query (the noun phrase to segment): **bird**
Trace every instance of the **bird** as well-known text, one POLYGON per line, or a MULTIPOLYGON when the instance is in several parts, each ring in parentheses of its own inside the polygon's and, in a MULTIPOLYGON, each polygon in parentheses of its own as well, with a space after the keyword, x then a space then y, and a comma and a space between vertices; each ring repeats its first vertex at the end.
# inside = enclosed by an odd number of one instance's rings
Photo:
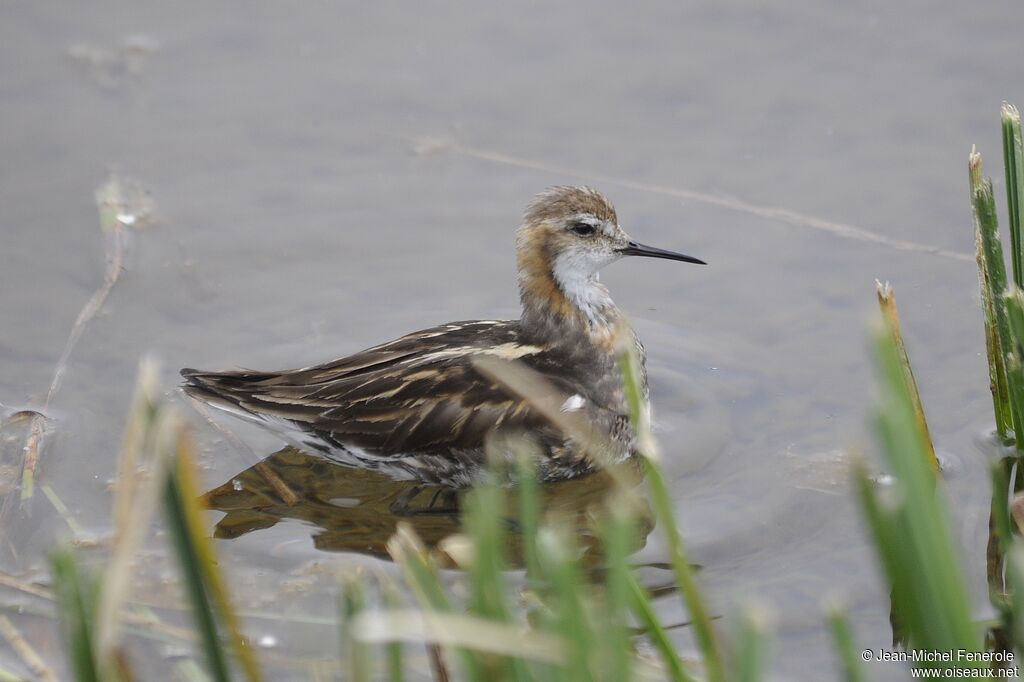
POLYGON ((644 347, 598 277, 601 268, 630 255, 705 265, 699 258, 638 243, 621 228, 614 206, 603 194, 587 186, 553 186, 539 193, 526 208, 515 241, 521 311, 520 319, 457 321, 418 331, 350 355, 312 366, 280 371, 233 370, 220 372, 182 368, 183 390, 189 397, 266 427, 296 447, 342 465, 380 471, 395 479, 454 489, 472 486, 486 472, 488 443, 501 436, 523 434, 538 450, 537 474, 543 482, 586 476, 603 464, 580 442, 560 429, 528 400, 513 394, 478 368, 481 356, 520 362, 539 374, 565 398, 560 411, 581 413, 611 441, 611 460, 624 461, 637 453, 637 435, 631 423, 620 367, 620 334, 628 334, 638 353, 643 406, 650 409, 644 347))

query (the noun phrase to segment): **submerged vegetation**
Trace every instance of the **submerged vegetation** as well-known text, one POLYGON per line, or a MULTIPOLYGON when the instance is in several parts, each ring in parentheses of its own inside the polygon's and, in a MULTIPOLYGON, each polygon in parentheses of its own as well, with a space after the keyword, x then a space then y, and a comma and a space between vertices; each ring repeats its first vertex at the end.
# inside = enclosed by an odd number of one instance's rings
MULTIPOLYGON (((338 661, 326 678, 403 680, 415 673, 437 679, 570 681, 656 679, 756 682, 770 669, 770 621, 758 607, 746 607, 724 627, 703 591, 680 532, 654 438, 640 405, 636 357, 624 346, 621 357, 633 421, 639 435, 641 480, 610 467, 608 491, 581 516, 545 511, 529 448, 522 444, 512 472, 496 472, 461 498, 462 533, 430 547, 409 523, 399 523, 385 549, 401 570, 402 579, 356 572, 342 577, 338 607, 338 661), (658 613, 631 560, 636 536, 652 525, 663 535, 674 585, 689 615, 694 654, 682 657, 658 613), (448 588, 443 572, 453 566, 464 573, 466 590, 448 588), (523 580, 512 581, 510 571, 525 566, 523 580), (584 549, 582 531, 596 539, 584 549)), ((1024 515, 1010 511, 1023 506, 1016 495, 1024 485, 1024 358, 1024 243, 1021 238, 1024 162, 1019 113, 1008 105, 1002 109, 1012 282, 1008 277, 999 236, 991 181, 983 178, 980 155, 971 151, 969 170, 996 432, 1007 455, 992 466, 993 493, 987 563, 992 602, 999 617, 986 623, 975 620, 950 523, 942 476, 902 337, 892 288, 879 284, 881 324, 871 339, 882 389, 874 420, 887 477, 874 476, 863 461, 854 470, 855 487, 891 596, 894 648, 936 653, 911 665, 941 670, 1009 672, 1024 651, 1024 515)), ((84 563, 73 549, 63 546, 52 553, 52 591, 2 576, 5 585, 56 602, 70 672, 80 681, 142 679, 125 644, 124 631, 148 619, 131 605, 133 563, 158 513, 164 519, 194 625, 172 636, 195 652, 178 660, 177 676, 189 680, 262 680, 268 667, 244 633, 202 516, 195 457, 185 422, 158 394, 155 368, 144 361, 122 444, 113 507, 114 532, 108 559, 102 570, 84 563)), ((837 678, 855 682, 874 677, 841 604, 831 604, 822 616, 835 637, 837 678)), ((549 392, 542 379, 515 363, 492 361, 479 366, 481 371, 543 409, 549 392)), ((40 680, 57 677, 6 616, 0 615, 0 634, 40 680)), ((600 453, 602 435, 574 416, 555 410, 548 415, 565 431, 600 453)), ((26 448, 25 489, 30 494, 38 446, 26 448)), ((0 682, 20 677, 0 667, 0 682)))

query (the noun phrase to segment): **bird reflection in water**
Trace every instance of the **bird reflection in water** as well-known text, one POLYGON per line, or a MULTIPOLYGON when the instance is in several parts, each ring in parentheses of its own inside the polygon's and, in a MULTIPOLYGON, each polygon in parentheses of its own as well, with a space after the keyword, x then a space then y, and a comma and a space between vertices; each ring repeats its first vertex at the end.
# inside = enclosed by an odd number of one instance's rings
MULTIPOLYGON (((209 509, 226 512, 213 529, 215 538, 230 539, 273 526, 284 520, 299 520, 311 525, 314 546, 322 551, 359 553, 387 559, 386 544, 401 521, 409 524, 430 548, 463 530, 457 490, 427 486, 413 481, 397 481, 375 471, 342 466, 288 447, 275 453, 205 494, 204 500, 209 509)), ((541 485, 542 514, 569 520, 577 530, 585 565, 595 566, 600 563, 600 543, 593 528, 593 513, 616 488, 612 475, 602 470, 586 477, 541 485)), ((522 564, 520 535, 516 532, 518 513, 516 488, 508 490, 509 562, 516 567, 522 564)), ((636 459, 617 465, 616 474, 634 486, 642 483, 636 459)), ((647 511, 638 524, 633 551, 641 549, 653 527, 653 515, 647 511)))

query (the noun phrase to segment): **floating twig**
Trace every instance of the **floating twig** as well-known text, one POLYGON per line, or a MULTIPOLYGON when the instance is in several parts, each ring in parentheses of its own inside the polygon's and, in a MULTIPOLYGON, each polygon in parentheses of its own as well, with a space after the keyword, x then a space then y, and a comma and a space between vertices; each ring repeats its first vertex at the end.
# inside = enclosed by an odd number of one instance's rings
POLYGON ((137 188, 125 184, 114 176, 96 192, 96 202, 99 210, 100 224, 107 240, 107 266, 103 283, 93 294, 83 307, 73 325, 61 355, 56 364, 52 380, 42 408, 33 415, 23 455, 20 499, 23 503, 32 497, 35 473, 37 468, 48 419, 47 414, 50 406, 61 385, 70 356, 89 323, 103 306, 117 282, 123 269, 125 246, 125 228, 139 225, 149 220, 152 215, 151 207, 137 188))
POLYGON ((57 677, 22 634, 5 615, 0 615, 0 633, 29 669, 37 678, 46 682, 59 682, 57 677))
POLYGON ((255 462, 252 466, 277 493, 285 504, 290 507, 299 503, 299 497, 268 465, 264 463, 248 445, 231 430, 214 419, 209 408, 205 405, 195 400, 190 400, 191 405, 211 426, 222 434, 232 445, 237 451, 241 452, 246 459, 255 462))
POLYGON ((77 540, 84 535, 84 530, 70 512, 70 511, 63 501, 49 485, 42 485, 40 488, 51 504, 62 518, 77 540))
POLYGON ((430 153, 436 151, 446 151, 505 165, 542 171, 546 173, 586 178, 594 182, 647 192, 728 209, 792 225, 830 233, 841 238, 879 244, 898 250, 926 253, 956 260, 973 261, 972 254, 946 250, 913 241, 893 239, 877 232, 851 224, 828 220, 783 207, 758 205, 741 199, 674 187, 640 182, 598 172, 565 167, 445 140, 432 140, 402 135, 396 136, 411 142, 419 153, 430 153))

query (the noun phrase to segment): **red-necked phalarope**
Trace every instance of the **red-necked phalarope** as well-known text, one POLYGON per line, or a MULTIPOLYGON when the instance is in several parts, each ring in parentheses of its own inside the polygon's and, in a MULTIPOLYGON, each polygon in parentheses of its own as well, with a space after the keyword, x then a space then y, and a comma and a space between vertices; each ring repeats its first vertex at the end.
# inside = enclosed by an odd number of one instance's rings
MULTIPOLYGON (((595 465, 580 446, 526 404, 474 370, 473 357, 482 355, 519 360, 540 373, 567 395, 562 411, 583 411, 598 428, 611 435, 621 460, 635 453, 635 436, 629 422, 615 340, 620 329, 629 331, 643 360, 643 347, 598 279, 598 270, 624 256, 645 256, 702 264, 700 259, 636 243, 620 227, 612 203, 591 188, 559 186, 543 191, 528 207, 516 239, 519 288, 523 311, 519 320, 455 322, 416 332, 356 354, 311 367, 275 372, 182 370, 187 395, 265 426, 302 449, 311 450, 341 464, 379 470, 397 478, 456 487, 471 484, 483 466, 485 440, 494 433, 527 432, 545 454, 538 468, 544 480, 572 478, 591 472, 595 465)), ((642 372, 646 399, 646 371, 642 372)))

